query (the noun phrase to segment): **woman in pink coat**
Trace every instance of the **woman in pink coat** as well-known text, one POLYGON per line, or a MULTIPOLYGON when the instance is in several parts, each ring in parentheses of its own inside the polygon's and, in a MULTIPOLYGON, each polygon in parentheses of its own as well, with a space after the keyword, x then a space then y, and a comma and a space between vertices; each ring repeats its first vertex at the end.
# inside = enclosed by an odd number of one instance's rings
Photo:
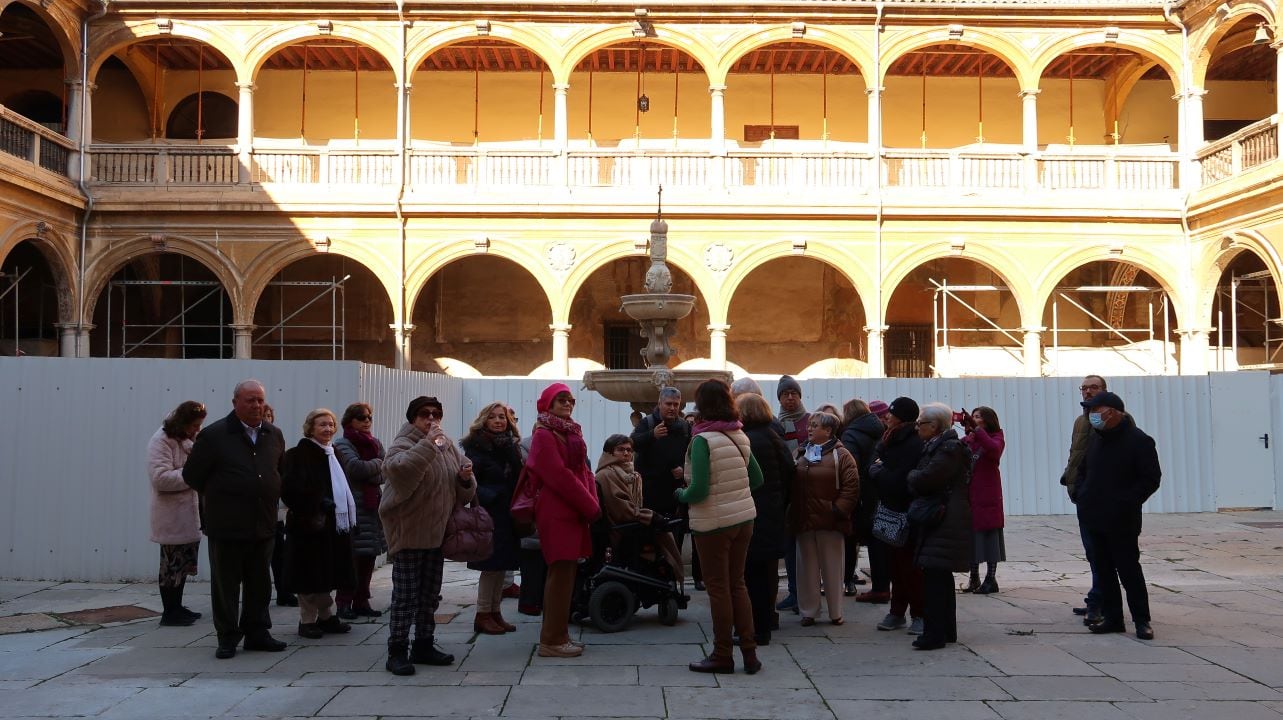
POLYGON ((583 653, 583 645, 570 639, 568 631, 569 612, 578 560, 591 556, 592 549, 589 526, 601 513, 581 428, 571 417, 576 402, 567 385, 555 382, 542 392, 537 403, 538 417, 533 434, 527 468, 538 489, 535 511, 535 522, 543 554, 548 566, 544 595, 543 616, 538 653, 542 657, 574 657, 583 653))
POLYGON ((966 424, 968 432, 963 441, 972 453, 972 478, 969 491, 972 511, 972 522, 975 540, 970 582, 962 591, 983 594, 997 593, 999 589, 996 579, 996 565, 1005 560, 1004 517, 1001 476, 999 465, 1005 446, 1004 436, 996 412, 991 408, 982 406, 974 409, 966 424), (987 564, 987 575, 982 584, 979 578, 979 565, 982 561, 987 564))
POLYGON ((151 541, 160 544, 160 565, 158 581, 163 608, 160 624, 166 626, 191 626, 201 615, 181 605, 186 578, 196 574, 201 533, 198 492, 185 483, 182 474, 184 465, 207 413, 205 406, 197 401, 185 401, 174 410, 150 439, 147 451, 148 474, 151 487, 150 519, 151 541))

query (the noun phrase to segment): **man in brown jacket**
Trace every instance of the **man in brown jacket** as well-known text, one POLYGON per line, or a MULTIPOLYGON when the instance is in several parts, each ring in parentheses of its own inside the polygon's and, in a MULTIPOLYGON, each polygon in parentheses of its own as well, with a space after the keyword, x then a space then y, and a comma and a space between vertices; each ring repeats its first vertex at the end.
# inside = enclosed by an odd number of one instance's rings
MULTIPOLYGON (((1071 436, 1071 441, 1067 465, 1059 481, 1066 488, 1070 501, 1075 503, 1077 489, 1075 484, 1079 469, 1085 458, 1092 432, 1085 407, 1075 419, 1071 436)), ((1080 536, 1092 575, 1092 585, 1085 598, 1084 606, 1074 608, 1073 613, 1084 616, 1084 625, 1090 625, 1102 620, 1100 596, 1096 568, 1092 558, 1092 549, 1088 534, 1079 522, 1080 536)), ((1107 381, 1100 375, 1088 375, 1083 380, 1079 388, 1083 402, 1089 401, 1099 393, 1107 391, 1107 381)))

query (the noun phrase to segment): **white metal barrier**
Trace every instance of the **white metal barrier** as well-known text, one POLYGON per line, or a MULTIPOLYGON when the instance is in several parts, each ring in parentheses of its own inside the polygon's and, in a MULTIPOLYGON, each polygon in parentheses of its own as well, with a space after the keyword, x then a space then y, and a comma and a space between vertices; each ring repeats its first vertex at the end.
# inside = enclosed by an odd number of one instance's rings
MULTIPOLYGON (((456 378, 351 362, 28 358, 0 358, 0 403, 7 421, 0 439, 0 578, 102 581, 155 578, 158 552, 148 540, 148 487, 144 460, 146 443, 165 415, 183 400, 198 399, 210 406, 210 422, 229 413, 232 387, 247 376, 261 378, 290 446, 301 436, 301 422, 308 410, 323 405, 341 414, 348 403, 363 399, 375 407, 375 434, 388 443, 404 420, 404 407, 414 395, 437 395, 446 407, 445 430, 457 439, 484 405, 498 399, 515 407, 524 436, 535 419, 535 400, 549 381, 525 378, 456 378)), ((812 409, 827 401, 839 406, 852 397, 889 400, 903 394, 922 402, 939 400, 955 408, 988 405, 997 409, 1009 444, 1002 462, 1006 511, 1014 515, 1072 513, 1058 480, 1066 459, 1071 426, 1078 409, 1078 378, 920 379, 803 379, 804 403, 812 409)), ((1109 386, 1121 395, 1140 426, 1156 438, 1164 471, 1162 490, 1146 505, 1149 512, 1215 511, 1218 484, 1239 482, 1232 457, 1218 455, 1208 376, 1118 377, 1109 386)), ((575 416, 583 425, 594 465, 606 436, 630 431, 629 408, 582 390, 577 379, 568 382, 580 397, 575 416)), ((1270 409, 1258 434, 1269 433, 1276 479, 1283 477, 1283 458, 1272 428, 1283 426, 1283 375, 1269 378, 1270 409)), ((773 407, 775 378, 760 381, 773 407)), ((1250 503, 1272 507, 1274 499, 1257 494, 1250 503)))

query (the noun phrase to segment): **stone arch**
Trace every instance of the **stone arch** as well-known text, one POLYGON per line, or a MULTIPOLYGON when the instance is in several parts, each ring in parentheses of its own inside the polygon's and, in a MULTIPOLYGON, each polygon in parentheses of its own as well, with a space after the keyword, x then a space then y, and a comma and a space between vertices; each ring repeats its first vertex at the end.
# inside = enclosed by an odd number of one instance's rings
MULTIPOLYGON (((1218 21, 1209 22, 1191 37, 1192 54, 1191 67, 1191 82, 1194 87, 1205 87, 1206 76, 1211 64, 1213 54, 1217 45, 1241 20, 1255 15, 1272 28, 1278 28, 1278 18, 1276 12, 1268 3, 1249 0, 1239 0, 1229 4, 1230 12, 1218 21)), ((1275 31, 1274 38, 1279 37, 1275 31)))
MULTIPOLYGON (((571 73, 578 64, 593 52, 617 43, 634 43, 638 40, 632 35, 632 24, 592 30, 577 35, 563 51, 562 64, 554 64, 554 82, 569 84, 571 73)), ((646 43, 652 45, 658 44, 672 47, 688 54, 700 64, 711 84, 715 84, 709 74, 711 68, 716 66, 717 54, 706 40, 676 27, 655 24, 655 35, 646 37, 646 43)), ((723 77, 719 82, 725 82, 723 77)))
POLYGON ((1108 45, 1135 52, 1159 65, 1168 75, 1176 92, 1181 90, 1181 71, 1182 63, 1179 49, 1154 39, 1152 35, 1120 28, 1117 41, 1106 43, 1100 30, 1088 30, 1056 37, 1039 49, 1031 62, 1030 84, 1021 84, 1024 89, 1031 90, 1037 88, 1043 74, 1054 60, 1065 54, 1081 48, 1108 45))
POLYGON ((939 27, 916 29, 894 37, 882 47, 881 75, 878 79, 878 86, 884 84, 890 67, 900 58, 910 53, 933 45, 948 44, 962 45, 985 51, 1003 60, 1012 71, 1022 89, 1036 87, 1036 75, 1032 70, 1029 55, 1006 34, 988 29, 967 26, 960 37, 951 37, 948 27, 939 27))
POLYGON ((1023 322, 1027 322, 1033 294, 1026 279, 1027 274, 1017 258, 993 248, 978 243, 974 244, 968 239, 962 253, 956 252, 947 242, 924 243, 897 257, 884 268, 882 275, 882 288, 883 304, 880 317, 886 317, 892 297, 901 284, 914 270, 930 261, 953 258, 972 261, 998 275, 1012 294, 1023 322))
POLYGON ((173 253, 191 258, 209 270, 219 280, 231 303, 233 310, 233 322, 245 322, 240 310, 244 289, 240 273, 226 256, 210 247, 208 243, 189 237, 173 235, 147 235, 126 239, 112 246, 107 252, 93 260, 86 268, 85 287, 85 318, 93 318, 98 299, 109 281, 119 270, 138 257, 156 253, 173 253))
POLYGON ((277 52, 293 44, 320 39, 344 39, 364 46, 379 54, 390 67, 396 83, 402 83, 399 49, 385 37, 360 24, 344 22, 334 22, 329 32, 322 32, 316 24, 306 24, 302 23, 266 29, 245 41, 244 67, 249 77, 241 81, 253 82, 268 59, 277 52))
POLYGON ((399 273, 378 254, 372 251, 365 251, 361 244, 353 242, 336 242, 325 251, 318 250, 311 242, 301 241, 290 243, 277 243, 250 262, 251 269, 245 276, 242 302, 235 305, 238 315, 238 322, 250 323, 270 280, 291 264, 315 255, 332 254, 355 262, 371 272, 380 281, 392 309, 394 323, 399 321, 399 287, 395 283, 399 273))
POLYGON ((1256 230, 1239 230, 1224 235, 1210 247, 1205 259, 1194 268, 1196 282, 1193 315, 1195 319, 1209 317, 1214 305, 1215 294, 1220 277, 1232 261, 1244 252, 1250 252, 1260 258, 1270 273, 1276 288, 1283 292, 1283 257, 1270 241, 1256 230))
MULTIPOLYGON (((575 265, 567 275, 552 304, 554 323, 568 323, 572 302, 587 280, 596 272, 618 260, 635 257, 647 257, 646 250, 638 251, 631 241, 620 241, 592 247, 575 265)), ((709 313, 710 323, 724 322, 724 308, 715 302, 719 295, 716 284, 707 276, 699 259, 691 253, 689 248, 676 246, 670 241, 666 263, 689 276, 709 313)))
POLYGON ((37 15, 51 31, 62 55, 66 68, 66 78, 79 81, 81 64, 79 28, 80 24, 79 9, 75 3, 53 3, 29 0, 10 0, 0 3, 0 13, 12 5, 22 6, 37 15))
MULTIPOLYGON (((775 260, 798 255, 790 245, 778 242, 750 248, 737 256, 733 265, 719 281, 718 305, 722 310, 721 318, 709 320, 714 323, 726 323, 731 302, 740 285, 751 273, 775 260)), ((864 266, 835 246, 809 244, 802 256, 817 260, 839 272, 853 285, 859 295, 863 312, 867 323, 879 316, 876 305, 877 280, 866 272, 864 266)))
POLYGON ((520 245, 513 243, 479 253, 473 244, 458 242, 443 251, 430 251, 415 259, 411 279, 407 280, 407 322, 416 326, 410 338, 412 369, 445 372, 469 368, 487 375, 528 375, 552 357, 553 336, 550 327, 552 299, 545 272, 535 269, 542 265, 536 258, 525 257, 520 245))
MULTIPOLYGON (((478 35, 475 24, 453 25, 435 30, 429 34, 415 39, 407 49, 407 72, 414 73, 433 53, 458 42, 478 39, 503 40, 519 46, 535 54, 551 69, 559 67, 557 61, 561 52, 556 41, 537 29, 524 25, 492 21, 488 36, 478 35)), ((550 73, 550 81, 556 74, 550 73)))
POLYGON ((857 65, 867 85, 873 72, 875 61, 867 47, 852 35, 839 32, 834 28, 823 26, 808 26, 803 37, 797 38, 793 36, 791 25, 778 25, 743 32, 725 42, 715 66, 706 67, 711 85, 725 84, 731 67, 747 53, 778 42, 793 42, 810 44, 829 49, 844 55, 857 65))
POLYGON ((546 260, 538 253, 527 249, 524 244, 503 242, 492 244, 486 251, 479 251, 474 244, 460 241, 446 246, 430 249, 416 257, 407 259, 407 269, 405 285, 407 311, 411 311, 429 280, 447 266, 461 259, 478 256, 492 256, 513 262, 528 272, 543 291, 549 307, 554 309, 549 318, 550 323, 558 322, 556 312, 556 299, 562 291, 562 281, 546 271, 546 260))
POLYGON ((76 320, 76 288, 78 284, 77 265, 72 249, 75 245, 74 240, 60 232, 38 221, 27 221, 10 226, 0 238, 0 264, 21 242, 30 241, 44 258, 53 275, 58 292, 59 322, 72 322, 76 320))
POLYGON ((1164 257, 1151 251, 1143 242, 1133 246, 1128 245, 1121 254, 1103 245, 1075 248, 1051 259, 1035 279, 1032 292, 1031 312, 1036 310, 1037 316, 1026 316, 1026 325, 1031 328, 1040 325, 1044 310, 1059 282, 1073 271, 1093 262, 1104 261, 1118 261, 1134 265, 1153 277, 1160 284, 1171 299, 1178 323, 1184 326, 1189 323, 1188 305, 1189 299, 1181 290, 1182 286, 1176 279, 1180 274, 1180 268, 1172 266, 1164 257))
POLYGON ((235 38, 225 33, 221 25, 214 23, 196 23, 175 19, 170 30, 162 30, 154 22, 113 28, 104 34, 91 38, 91 45, 98 48, 91 56, 89 78, 90 84, 94 83, 98 72, 104 62, 125 47, 147 40, 170 38, 184 38, 205 44, 222 54, 233 67, 238 82, 248 81, 241 43, 235 38))

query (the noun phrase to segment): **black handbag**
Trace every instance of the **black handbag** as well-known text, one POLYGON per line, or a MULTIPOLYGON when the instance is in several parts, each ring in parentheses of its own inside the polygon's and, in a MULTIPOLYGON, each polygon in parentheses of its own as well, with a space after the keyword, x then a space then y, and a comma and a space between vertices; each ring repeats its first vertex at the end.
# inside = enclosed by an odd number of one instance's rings
POLYGON ((913 498, 907 512, 909 522, 921 529, 929 529, 937 526, 945 519, 948 494, 940 494, 931 496, 913 498))
POLYGON ((872 521, 872 535, 879 540, 893 547, 903 547, 908 539, 909 524, 908 517, 906 513, 893 510, 879 502, 872 521))

